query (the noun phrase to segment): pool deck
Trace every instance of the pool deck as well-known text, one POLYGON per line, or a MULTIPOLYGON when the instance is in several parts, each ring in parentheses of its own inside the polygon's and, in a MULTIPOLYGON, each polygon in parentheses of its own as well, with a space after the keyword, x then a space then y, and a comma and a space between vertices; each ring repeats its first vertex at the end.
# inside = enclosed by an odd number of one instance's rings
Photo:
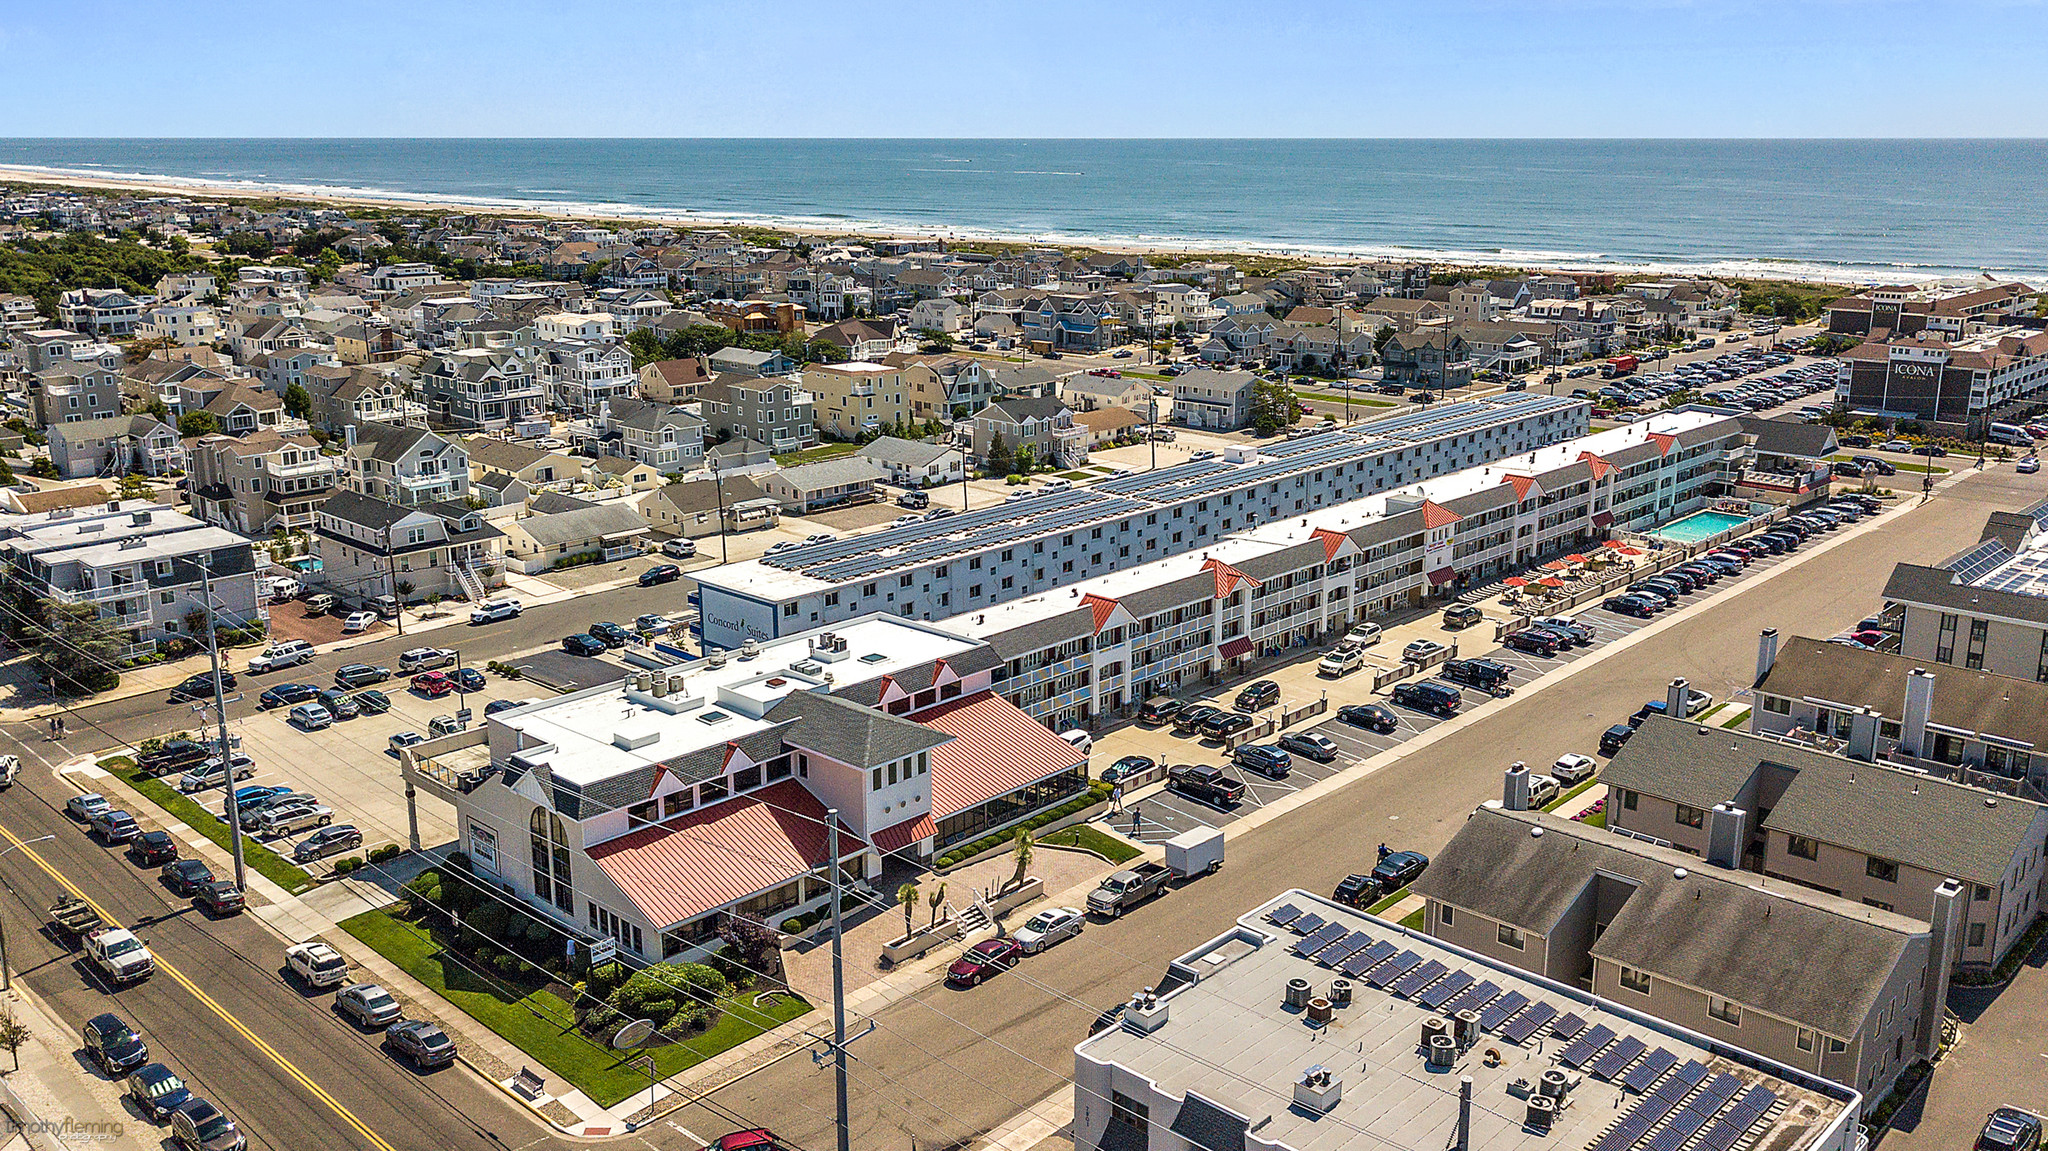
POLYGON ((1650 537, 1672 543, 1683 544, 1693 544, 1721 532, 1740 527, 1752 521, 1752 517, 1711 510, 1704 510, 1691 513, 1645 533, 1650 537), (1676 532, 1672 529, 1711 517, 1717 525, 1708 530, 1676 532))

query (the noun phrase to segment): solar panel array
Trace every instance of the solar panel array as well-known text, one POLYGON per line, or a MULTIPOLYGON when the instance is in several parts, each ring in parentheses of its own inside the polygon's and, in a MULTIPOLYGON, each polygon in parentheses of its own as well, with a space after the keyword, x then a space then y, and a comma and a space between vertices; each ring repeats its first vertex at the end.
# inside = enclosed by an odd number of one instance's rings
POLYGON ((2048 529, 2048 500, 2042 500, 2024 510, 2023 514, 2028 515, 2032 520, 2037 530, 2048 529))
POLYGON ((1460 970, 1419 992, 1416 997, 1417 1002, 1432 1010, 1436 1010, 1472 985, 1474 978, 1469 972, 1460 970))
POLYGON ((1529 1003, 1528 997, 1518 991, 1511 991, 1490 1005, 1480 1013, 1480 1025, 1487 1030, 1495 1030, 1507 1019, 1529 1003))
POLYGON ((1590 1072, 1594 1077, 1604 1080, 1612 1080, 1626 1067, 1645 1052, 1647 1045, 1639 1038, 1628 1036, 1598 1057, 1591 1066, 1590 1072))
POLYGON ((1777 1103, 1777 1095, 1767 1087, 1758 1084, 1744 1094, 1732 1109, 1718 1120, 1701 1138, 1695 1151, 1728 1151, 1750 1127, 1777 1103))
POLYGON ((1639 1101, 1635 1107, 1604 1135, 1593 1143, 1589 1151, 1623 1151, 1634 1146, 1654 1126, 1668 1115, 1678 1104, 1708 1074, 1708 1068, 1697 1061, 1688 1061, 1681 1069, 1658 1086, 1655 1092, 1639 1101))
POLYGON ((1659 1047, 1630 1069, 1622 1081, 1623 1086, 1638 1093, 1645 1092, 1656 1079, 1677 1063, 1677 1057, 1667 1049, 1659 1047))
POLYGON ((1558 1056, 1559 1062, 1570 1067, 1578 1067, 1615 1040, 1617 1033, 1602 1023, 1570 1043, 1558 1056))
POLYGON ((1976 582, 1976 586, 1988 589, 2038 596, 2048 593, 2048 553, 2033 551, 2021 555, 1994 570, 1976 582))
POLYGON ((1398 948, 1393 943, 1386 941, 1379 941, 1345 961, 1339 969, 1346 975, 1355 978, 1359 978, 1395 953, 1398 948))
POLYGON ((1552 1028, 1552 1033, 1562 1039, 1569 1040, 1580 1034, 1586 1027, 1586 1021, 1575 1013, 1567 1013, 1556 1021, 1552 1028))
POLYGON ((1476 1010, 1488 1004, 1500 994, 1500 987, 1491 981, 1485 981, 1469 989, 1444 1006, 1443 1011, 1454 1015, 1463 1010, 1476 1010))
POLYGON ((1525 1042, 1558 1014, 1557 1008, 1546 1002, 1538 1002, 1527 1010, 1511 1019, 1500 1027, 1497 1033, 1507 1041, 1518 1044, 1525 1042))
POLYGON ((1987 574, 2012 555, 1998 539, 1988 539, 1944 565, 1962 582, 1971 583, 1987 574))
POLYGON ((1703 1128, 1706 1124, 1734 1095, 1742 1083, 1734 1074, 1724 1073, 1715 1078, 1708 1086, 1685 1103, 1664 1128, 1653 1135, 1645 1145, 1645 1151, 1676 1151, 1703 1128))
POLYGON ((1331 943, 1316 953, 1314 959, 1319 964, 1330 967, 1336 967, 1360 951, 1364 950, 1371 942, 1370 937, 1361 931, 1354 931, 1348 935, 1331 943))
POLYGON ((1293 948, 1293 953, 1298 956, 1309 957, 1324 947, 1344 936, 1346 930, 1342 924, 1334 923, 1326 923, 1296 943, 1293 948))
POLYGON ((1369 985, 1375 988, 1383 988, 1408 971, 1423 962, 1422 957, 1411 951, 1403 951, 1398 955, 1385 961, 1366 973, 1364 978, 1369 985))
POLYGON ((1439 961, 1432 959, 1405 973, 1390 986, 1390 991, 1397 996, 1406 997, 1412 996, 1441 977, 1447 969, 1445 965, 1439 961))
POLYGON ((1277 926, 1285 927, 1301 917, 1303 913, 1290 902, 1270 911, 1266 918, 1277 926))
POLYGON ((1318 914, 1310 912, 1294 920, 1289 924, 1290 930, 1299 935, 1311 934, 1324 926, 1326 921, 1318 914))

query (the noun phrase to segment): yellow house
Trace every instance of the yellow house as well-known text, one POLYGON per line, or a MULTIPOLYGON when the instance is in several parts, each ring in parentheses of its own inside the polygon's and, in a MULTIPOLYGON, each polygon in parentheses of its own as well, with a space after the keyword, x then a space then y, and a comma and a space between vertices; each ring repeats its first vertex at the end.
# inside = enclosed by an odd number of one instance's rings
POLYGON ((913 418, 912 392, 904 369, 863 361, 853 361, 839 364, 809 366, 803 372, 804 387, 815 396, 814 411, 817 424, 824 434, 850 440, 867 431, 882 431, 913 418))

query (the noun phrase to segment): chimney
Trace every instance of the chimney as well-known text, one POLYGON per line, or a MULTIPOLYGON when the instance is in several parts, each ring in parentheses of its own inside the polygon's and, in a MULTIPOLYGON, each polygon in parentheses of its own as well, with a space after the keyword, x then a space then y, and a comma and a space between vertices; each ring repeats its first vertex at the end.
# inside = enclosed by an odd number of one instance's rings
POLYGON ((1931 908, 1928 965, 1922 983, 1922 998, 1916 1045, 1922 1057, 1932 1059, 1938 1050, 1951 969, 1957 952, 1968 902, 1966 885, 1951 877, 1934 889, 1931 908))
POLYGON ((1503 808, 1510 811, 1524 811, 1529 808, 1530 792, 1530 772, 1525 762, 1517 761, 1505 771, 1502 804, 1503 808))
POLYGON ((1665 716, 1675 719, 1685 719, 1688 713, 1687 704, 1690 694, 1689 681, 1683 677, 1677 677, 1672 680, 1667 688, 1665 716))
POLYGON ((1848 757, 1868 761, 1875 759, 1880 719, 1878 714, 1865 707, 1858 706, 1850 714, 1850 732, 1845 753, 1848 757))
POLYGON ((1899 746, 1917 757, 1924 757, 1926 727, 1930 717, 1935 681, 1934 675, 1924 668, 1915 668, 1908 676, 1899 746))
POLYGON ((1723 868, 1734 869, 1740 866, 1747 835, 1745 810, 1723 802, 1709 812, 1707 862, 1723 868))
POLYGON ((1758 646, 1755 677, 1755 682, 1760 683, 1773 667, 1777 656, 1779 644, 1779 634, 1776 628, 1762 630, 1760 634, 1758 646))
POLYGON ((353 448, 357 442, 357 429, 355 423, 349 423, 344 426, 345 444, 347 448, 353 448))

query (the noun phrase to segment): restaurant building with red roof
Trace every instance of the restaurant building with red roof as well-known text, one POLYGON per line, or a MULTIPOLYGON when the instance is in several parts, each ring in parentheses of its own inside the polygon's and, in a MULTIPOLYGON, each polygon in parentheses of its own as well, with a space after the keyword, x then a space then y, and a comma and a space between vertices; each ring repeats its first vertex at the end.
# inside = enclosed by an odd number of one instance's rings
POLYGON ((924 861, 949 846, 1002 828, 1086 790, 1087 757, 992 689, 1002 663, 988 644, 934 625, 879 614, 499 712, 477 729, 422 743, 401 758, 407 780, 455 805, 460 843, 474 869, 586 941, 610 938, 627 958, 647 962, 695 955, 718 943, 717 926, 728 914, 771 924, 829 902, 834 826, 846 882, 879 884, 886 869, 924 861))

